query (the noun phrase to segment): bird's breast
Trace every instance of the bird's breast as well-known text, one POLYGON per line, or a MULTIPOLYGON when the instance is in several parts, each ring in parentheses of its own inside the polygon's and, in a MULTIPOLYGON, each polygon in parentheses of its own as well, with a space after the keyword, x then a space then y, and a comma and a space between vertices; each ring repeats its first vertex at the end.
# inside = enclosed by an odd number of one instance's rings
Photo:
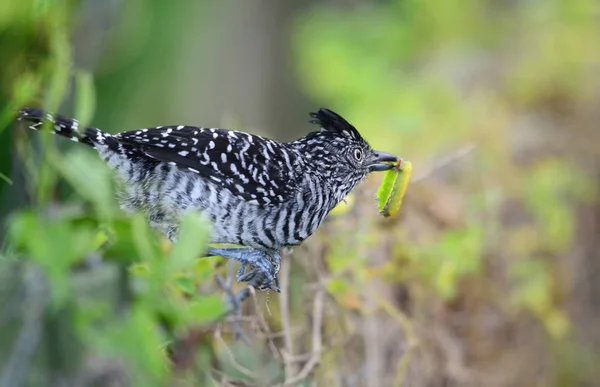
POLYGON ((211 243, 229 243, 276 251, 286 246, 299 244, 315 232, 335 204, 334 196, 330 189, 313 177, 304 177, 280 204, 264 204, 252 203, 212 182, 174 167, 160 163, 153 172, 140 178, 128 185, 125 203, 131 207, 144 210, 153 224, 162 231, 166 232, 176 226, 187 211, 200 211, 212 220, 211 243))
POLYGON ((223 191, 217 191, 213 194, 215 201, 214 205, 204 206, 203 210, 214 219, 214 236, 215 242, 226 243, 233 243, 273 250, 279 250, 286 246, 298 245, 316 231, 334 205, 332 196, 326 191, 326 187, 308 182, 303 189, 295 189, 283 203, 275 205, 262 205, 250 204, 240 198, 223 191))

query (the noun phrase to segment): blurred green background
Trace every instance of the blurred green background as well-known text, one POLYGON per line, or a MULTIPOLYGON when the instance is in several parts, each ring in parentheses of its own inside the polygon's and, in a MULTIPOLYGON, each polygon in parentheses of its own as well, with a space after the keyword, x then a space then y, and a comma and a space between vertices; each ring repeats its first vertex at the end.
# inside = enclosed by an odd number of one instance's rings
POLYGON ((600 378, 600 261, 600 52, 600 2, 593 0, 338 0, 324 1, 0 0, 0 243, 0 386, 208 386, 215 385, 399 386, 595 386, 600 378), (288 141, 309 132, 307 113, 323 106, 339 112, 358 128, 373 147, 410 159, 416 168, 401 213, 386 220, 378 215, 373 198, 382 175, 374 175, 364 182, 310 239, 283 258, 281 295, 260 292, 245 303, 241 325, 252 343, 233 340, 231 324, 224 319, 223 290, 216 285, 214 273, 226 274, 227 265, 218 258, 196 259, 205 246, 207 227, 190 219, 180 247, 174 250, 139 218, 124 218, 117 208, 111 175, 90 149, 12 124, 15 110, 24 105, 42 106, 112 132, 161 125, 182 124, 239 129, 288 141))

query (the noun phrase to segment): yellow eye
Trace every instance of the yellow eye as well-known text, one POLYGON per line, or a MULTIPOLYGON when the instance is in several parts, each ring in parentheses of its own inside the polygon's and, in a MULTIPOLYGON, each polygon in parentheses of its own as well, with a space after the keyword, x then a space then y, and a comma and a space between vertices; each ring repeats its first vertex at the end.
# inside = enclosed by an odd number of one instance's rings
POLYGON ((357 148, 354 151, 354 156, 357 161, 361 161, 363 157, 363 153, 361 149, 357 148))

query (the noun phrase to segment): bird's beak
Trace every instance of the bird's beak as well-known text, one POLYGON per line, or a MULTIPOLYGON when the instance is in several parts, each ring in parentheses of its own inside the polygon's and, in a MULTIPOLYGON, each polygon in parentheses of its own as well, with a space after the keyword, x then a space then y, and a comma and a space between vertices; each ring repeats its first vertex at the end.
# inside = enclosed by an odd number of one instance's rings
POLYGON ((398 157, 388 153, 378 151, 374 151, 372 155, 371 160, 369 167, 369 172, 378 171, 384 171, 392 169, 399 158, 398 157))

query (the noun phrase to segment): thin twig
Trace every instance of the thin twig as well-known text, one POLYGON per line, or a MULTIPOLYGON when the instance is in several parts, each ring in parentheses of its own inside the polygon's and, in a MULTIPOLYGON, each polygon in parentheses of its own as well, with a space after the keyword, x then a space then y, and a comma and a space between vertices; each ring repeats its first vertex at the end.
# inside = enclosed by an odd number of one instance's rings
MULTIPOLYGON (((241 313, 240 308, 240 302, 238 301, 236 296, 231 289, 231 286, 228 286, 228 280, 224 280, 221 275, 217 275, 216 280, 226 293, 229 300, 231 304, 231 309, 230 313, 237 317, 241 313)), ((250 345, 250 341, 243 331, 238 319, 231 319, 230 322, 236 339, 242 339, 246 344, 250 345)))
POLYGON ((460 159, 465 157, 471 153, 477 148, 477 144, 472 143, 462 147, 455 151, 447 155, 431 165, 431 166, 420 173, 412 179, 412 183, 414 183, 427 179, 437 171, 445 168, 454 162, 460 159))
POLYGON ((403 329, 407 344, 407 348, 403 356, 400 358, 393 384, 395 386, 401 386, 403 382, 415 348, 418 346, 418 339, 409 318, 400 310, 379 296, 376 296, 379 306, 393 318, 396 320, 403 329))
POLYGON ((289 358, 294 356, 293 341, 291 332, 290 315, 289 300, 290 288, 289 284, 291 263, 289 260, 283 262, 280 273, 280 280, 281 292, 280 299, 281 319, 283 327, 284 341, 284 349, 282 352, 284 360, 284 366, 285 380, 288 380, 297 373, 297 367, 295 363, 288 360, 289 358))
MULTIPOLYGON (((265 319, 260 306, 258 302, 257 296, 255 291, 252 298, 253 299, 256 312, 257 316, 258 325, 261 331, 267 333, 267 334, 271 332, 268 324, 265 319)), ((278 350, 272 338, 266 337, 269 347, 272 352, 276 358, 283 359, 282 354, 278 350)))
POLYGON ((220 345, 226 354, 233 367, 241 373, 250 378, 257 381, 258 376, 253 372, 247 368, 238 363, 233 353, 227 344, 222 337, 220 329, 216 329, 214 335, 215 339, 220 345))
POLYGON ((235 262, 233 260, 229 260, 228 264, 226 282, 226 286, 230 288, 232 287, 234 275, 235 266, 235 262))
POLYGON ((245 380, 242 381, 230 375, 223 371, 216 368, 211 368, 211 373, 217 376, 220 376, 220 378, 218 386, 222 387, 233 386, 242 386, 247 387, 260 386, 256 383, 245 380))
POLYGON ((366 379, 370 384, 378 386, 383 384, 382 382, 384 366, 384 351, 381 349, 384 344, 385 340, 382 336, 383 325, 374 311, 377 304, 376 295, 382 289, 372 289, 378 284, 373 284, 364 296, 364 303, 362 309, 364 316, 361 324, 362 330, 361 334, 363 339, 364 350, 364 374, 366 379))
MULTIPOLYGON (((305 353, 289 357, 286 360, 289 362, 304 362, 309 360, 313 355, 313 353, 311 352, 307 352, 305 353)), ((320 351, 323 352, 323 351, 324 350, 320 351)))
POLYGON ((233 315, 228 315, 230 316, 227 316, 227 321, 235 321, 253 324, 256 322, 256 317, 254 316, 233 315))
MULTIPOLYGON (((283 331, 265 333, 261 332, 258 333, 257 336, 263 338, 270 338, 274 339, 283 337, 288 333, 283 331)), ((303 327, 292 327, 290 333, 293 335, 303 331, 303 327)))
POLYGON ((322 289, 316 293, 314 302, 313 315, 312 346, 312 355, 302 369, 295 377, 285 380, 283 386, 291 386, 305 379, 313 372, 315 368, 320 362, 320 357, 322 350, 322 333, 321 335, 323 316, 325 291, 322 289))
MULTIPOLYGON (((241 305, 265 280, 264 276, 259 273, 251 280, 247 283, 246 287, 236 294, 233 293, 231 286, 227 286, 228 281, 224 280, 220 275, 215 276, 217 281, 227 294, 229 301, 229 307, 220 318, 224 319, 228 316, 233 314, 235 316, 240 314, 240 309, 241 305)), ((246 336, 241 328, 237 323, 235 319, 231 320, 235 322, 232 326, 237 338, 242 338, 250 346, 250 341, 246 336)))

